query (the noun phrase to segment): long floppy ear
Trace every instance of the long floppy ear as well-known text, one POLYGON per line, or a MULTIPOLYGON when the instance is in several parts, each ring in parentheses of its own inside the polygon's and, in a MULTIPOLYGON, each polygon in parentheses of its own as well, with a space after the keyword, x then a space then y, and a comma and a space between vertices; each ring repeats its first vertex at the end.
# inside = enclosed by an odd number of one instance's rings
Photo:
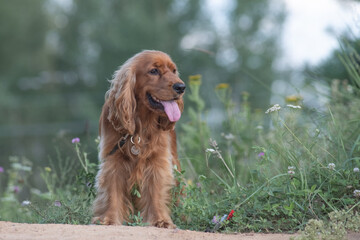
POLYGON ((134 90, 136 81, 136 76, 135 69, 132 63, 133 59, 129 59, 117 72, 115 72, 113 80, 111 80, 111 85, 109 90, 106 94, 106 100, 108 101, 109 109, 108 119, 112 124, 115 130, 119 132, 125 129, 130 135, 133 135, 135 131, 135 118, 136 102, 134 90))

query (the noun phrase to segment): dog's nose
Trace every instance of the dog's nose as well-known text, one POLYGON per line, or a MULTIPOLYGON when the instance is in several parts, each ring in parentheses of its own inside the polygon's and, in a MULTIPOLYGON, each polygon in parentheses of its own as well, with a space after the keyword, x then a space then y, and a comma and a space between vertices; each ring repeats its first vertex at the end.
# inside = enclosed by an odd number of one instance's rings
POLYGON ((185 93, 184 92, 186 87, 185 84, 181 83, 176 83, 173 85, 173 89, 179 94, 185 93))

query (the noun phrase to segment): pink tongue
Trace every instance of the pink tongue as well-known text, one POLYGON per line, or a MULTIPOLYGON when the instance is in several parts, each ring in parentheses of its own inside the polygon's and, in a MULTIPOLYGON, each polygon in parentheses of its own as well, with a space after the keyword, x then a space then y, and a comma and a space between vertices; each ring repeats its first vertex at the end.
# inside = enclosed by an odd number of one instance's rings
POLYGON ((174 101, 161 101, 161 103, 164 107, 164 109, 168 117, 171 122, 175 122, 179 120, 181 116, 181 113, 177 103, 174 101))

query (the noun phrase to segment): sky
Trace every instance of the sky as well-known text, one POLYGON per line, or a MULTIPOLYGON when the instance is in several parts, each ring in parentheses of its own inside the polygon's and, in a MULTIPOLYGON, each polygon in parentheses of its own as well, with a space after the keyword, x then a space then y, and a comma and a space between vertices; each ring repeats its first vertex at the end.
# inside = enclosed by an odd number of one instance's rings
MULTIPOLYGON (((280 44, 283 54, 279 64, 285 67, 299 68, 306 63, 315 64, 324 59, 329 55, 334 48, 338 47, 338 41, 337 39, 346 28, 351 28, 355 33, 359 33, 360 27, 360 3, 355 3, 351 1, 343 0, 273 0, 269 2, 276 6, 280 3, 284 3, 286 9, 287 15, 284 26, 280 44)), ((217 25, 218 30, 227 31, 226 25, 227 25, 226 13, 233 7, 233 0, 207 0, 207 8, 211 13, 213 17, 213 23, 217 25)))
POLYGON ((283 61, 288 63, 292 67, 299 67, 306 63, 315 64, 324 59, 330 54, 332 50, 338 47, 338 38, 342 32, 349 28, 355 33, 359 33, 360 27, 360 4, 344 0, 284 0, 288 14, 284 26, 281 42, 283 49, 283 61))

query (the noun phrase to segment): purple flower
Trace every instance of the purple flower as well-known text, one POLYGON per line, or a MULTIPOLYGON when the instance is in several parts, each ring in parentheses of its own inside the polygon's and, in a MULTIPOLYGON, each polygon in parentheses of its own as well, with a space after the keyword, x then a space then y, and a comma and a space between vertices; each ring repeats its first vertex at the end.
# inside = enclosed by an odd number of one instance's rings
POLYGON ((59 207, 63 206, 62 205, 60 201, 59 200, 55 200, 54 205, 54 206, 59 207))
POLYGON ((219 221, 218 216, 214 215, 216 216, 213 216, 212 223, 217 224, 219 221))
POLYGON ((4 168, 0 166, 0 173, 3 173, 4 172, 4 168))
POLYGON ((200 182, 197 182, 196 184, 198 188, 202 188, 200 187, 202 186, 200 182))
POLYGON ((80 139, 78 138, 73 138, 72 141, 73 144, 81 142, 80 141, 80 139))
POLYGON ((262 157, 266 154, 264 152, 260 152, 258 155, 258 157, 262 157))
POLYGON ((19 192, 20 189, 19 186, 14 186, 13 191, 15 194, 19 192))

